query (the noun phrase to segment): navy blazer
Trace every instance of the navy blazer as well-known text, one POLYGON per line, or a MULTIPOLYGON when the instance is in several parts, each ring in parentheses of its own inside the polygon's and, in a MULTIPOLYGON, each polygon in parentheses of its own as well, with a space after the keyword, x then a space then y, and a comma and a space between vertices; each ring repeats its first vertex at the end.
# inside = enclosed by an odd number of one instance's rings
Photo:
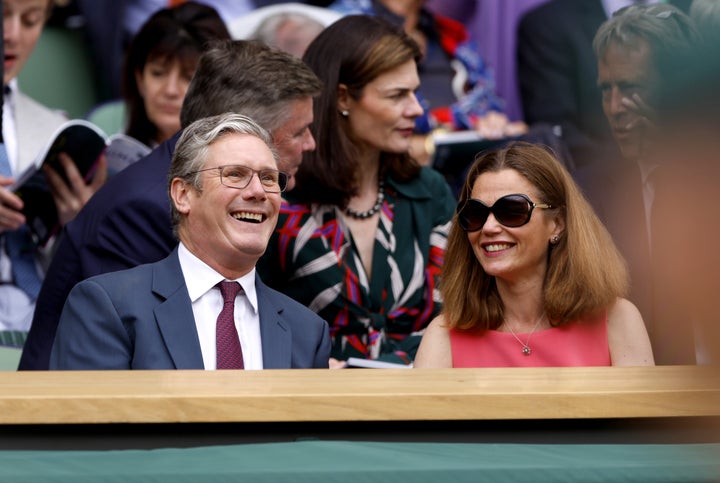
POLYGON ((67 225, 47 272, 38 298, 32 323, 19 365, 19 370, 47 370, 50 352, 63 306, 72 288, 79 282, 92 276, 158 261, 168 256, 177 243, 171 229, 170 206, 167 191, 167 178, 173 152, 180 132, 160 145, 147 156, 114 176, 92 197, 72 222, 67 225))
MULTIPOLYGON (((68 370, 135 369, 203 369, 204 365, 190 299, 184 280, 176 249, 167 258, 155 263, 93 277, 78 284, 71 292, 61 316, 50 359, 50 369, 68 370)), ((315 313, 286 296, 268 287, 256 276, 260 329, 264 369, 327 368, 330 354, 328 324, 315 313)))

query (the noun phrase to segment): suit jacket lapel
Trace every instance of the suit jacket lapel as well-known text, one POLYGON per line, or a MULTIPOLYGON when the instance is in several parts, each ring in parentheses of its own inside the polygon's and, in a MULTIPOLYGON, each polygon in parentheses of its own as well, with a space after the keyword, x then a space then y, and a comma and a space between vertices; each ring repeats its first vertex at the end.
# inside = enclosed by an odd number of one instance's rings
POLYGON ((153 270, 152 291, 165 300, 154 309, 157 325, 172 360, 177 369, 204 369, 204 364, 191 304, 179 262, 177 247, 167 258, 157 263, 153 270))
POLYGON ((291 355, 292 345, 291 331, 287 322, 283 317, 284 308, 275 304, 270 297, 269 289, 256 275, 256 287, 258 302, 262 351, 263 355, 263 365, 264 369, 290 368, 292 359, 291 355))

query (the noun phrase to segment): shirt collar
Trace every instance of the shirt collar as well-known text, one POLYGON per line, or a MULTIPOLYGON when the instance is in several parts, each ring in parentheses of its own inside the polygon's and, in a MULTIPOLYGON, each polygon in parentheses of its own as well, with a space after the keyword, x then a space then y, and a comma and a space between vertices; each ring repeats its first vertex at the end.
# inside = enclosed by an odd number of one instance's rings
POLYGON ((424 182, 424 178, 421 174, 406 182, 399 182, 390 176, 387 177, 386 181, 386 185, 406 198, 419 200, 422 199, 428 199, 432 197, 431 195, 432 191, 428 189, 424 182))
MULTIPOLYGON (((220 282, 227 279, 189 251, 181 241, 178 248, 178 256, 190 299, 192 304, 214 287, 220 282)), ((257 294, 255 284, 256 271, 254 267, 252 270, 245 275, 235 280, 240 284, 256 315, 258 312, 258 307, 257 294)))

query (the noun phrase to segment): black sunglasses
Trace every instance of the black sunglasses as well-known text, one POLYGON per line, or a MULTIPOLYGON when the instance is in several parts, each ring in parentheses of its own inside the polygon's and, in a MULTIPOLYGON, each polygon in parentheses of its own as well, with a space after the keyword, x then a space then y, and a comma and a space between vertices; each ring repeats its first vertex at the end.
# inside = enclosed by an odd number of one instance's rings
POLYGON ((469 199, 457 205, 458 222, 463 230, 469 232, 473 232, 481 229, 484 225, 490 213, 492 213, 496 220, 501 224, 507 227, 519 227, 529 222, 532 212, 534 208, 547 209, 553 208, 550 204, 537 203, 533 203, 528 196, 521 194, 511 194, 499 198, 491 207, 478 200, 474 199, 469 199))

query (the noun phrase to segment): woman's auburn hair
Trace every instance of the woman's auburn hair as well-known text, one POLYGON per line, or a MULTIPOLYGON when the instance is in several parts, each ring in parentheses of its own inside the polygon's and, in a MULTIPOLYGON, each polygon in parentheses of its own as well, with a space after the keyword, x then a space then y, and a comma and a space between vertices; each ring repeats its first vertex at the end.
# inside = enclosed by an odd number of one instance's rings
MULTIPOLYGON (((501 149, 480 153, 469 171, 460 195, 458 206, 462 206, 470 197, 475 182, 482 173, 514 170, 530 182, 537 190, 541 202, 550 204, 553 208, 534 212, 533 216, 561 216, 565 223, 565 229, 556 245, 551 245, 548 239, 548 266, 543 287, 543 301, 546 313, 552 325, 557 326, 608 310, 618 298, 625 295, 628 285, 627 268, 610 235, 580 191, 570 175, 550 151, 544 147, 522 142, 514 142, 501 149)), ((495 278, 486 273, 475 256, 467 235, 458 224, 455 214, 449 236, 440 288, 443 299, 443 316, 448 327, 457 330, 488 330, 498 328, 504 321, 504 306, 497 289, 495 278)))

